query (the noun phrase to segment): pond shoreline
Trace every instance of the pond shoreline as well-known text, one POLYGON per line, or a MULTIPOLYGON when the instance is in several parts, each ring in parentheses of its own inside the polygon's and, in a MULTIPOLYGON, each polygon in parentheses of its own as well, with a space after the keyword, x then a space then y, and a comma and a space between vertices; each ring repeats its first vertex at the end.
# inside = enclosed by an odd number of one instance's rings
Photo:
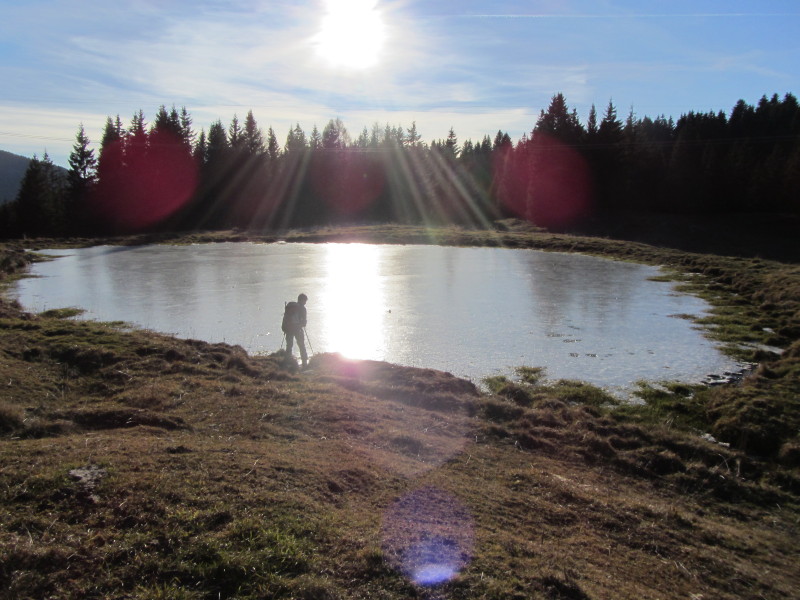
POLYGON ((240 345, 253 355, 277 351, 281 340, 279 312, 298 284, 313 299, 309 314, 314 350, 450 372, 479 384, 483 378, 503 373, 510 376, 518 365, 546 367, 548 380, 581 379, 624 399, 637 391, 637 381, 670 379, 695 384, 733 378, 723 372, 742 371, 747 365, 727 357, 699 331, 693 321, 708 312, 709 305, 688 295, 675 293, 673 284, 650 280, 662 273, 656 268, 583 255, 498 248, 471 248, 424 245, 389 245, 227 242, 218 244, 141 246, 132 251, 118 252, 112 246, 52 251, 52 255, 69 254, 56 262, 34 265, 31 274, 43 276, 20 282, 14 294, 26 308, 37 310, 67 307, 86 308, 85 319, 123 321, 172 335, 240 345))
MULTIPOLYGON (((678 282, 681 290, 701 297, 714 307, 714 314, 697 321, 709 337, 722 343, 724 352, 746 364, 757 364, 754 375, 761 388, 775 382, 762 374, 774 371, 768 365, 775 364, 790 371, 790 376, 780 382, 782 400, 795 389, 800 389, 800 368, 795 369, 792 348, 800 348, 800 267, 758 258, 744 258, 690 253, 674 249, 621 240, 547 232, 521 221, 509 220, 497 223, 493 230, 466 229, 457 227, 431 228, 394 224, 319 228, 266 233, 236 230, 219 232, 161 233, 103 238, 37 239, 24 242, 27 249, 83 247, 101 245, 195 244, 246 241, 260 243, 291 242, 347 242, 393 244, 421 244, 475 247, 497 247, 580 253, 662 267, 666 272, 662 279, 678 282), (779 354, 763 347, 782 348, 784 354, 779 354)), ((792 408, 787 430, 795 423, 800 424, 800 407, 792 408)), ((735 387, 744 382, 735 375, 723 388, 735 387)), ((32 260, 32 256, 20 255, 18 245, 14 261, 32 260)), ((785 433, 780 436, 781 443, 788 440, 785 433)), ((745 450, 748 446, 747 440, 740 440, 745 450)))
MULTIPOLYGON (((800 500, 798 289, 798 266, 760 260, 693 254, 639 244, 528 231, 417 230, 387 226, 285 233, 286 241, 382 241, 496 245, 582 252, 667 266, 673 279, 709 299, 716 309, 704 324, 735 353, 759 363, 755 372, 735 385, 646 388, 643 406, 611 408, 595 387, 541 383, 535 370, 521 371, 518 380, 494 380, 491 393, 479 393, 472 384, 436 371, 319 355, 308 372, 298 372, 279 355, 251 356, 235 346, 184 340, 109 324, 66 319, 70 313, 28 314, 4 299, 0 305, 0 376, 9 381, 0 396, 0 584, 13 597, 199 598, 212 597, 381 598, 613 598, 790 597, 800 584, 797 572, 800 500), (460 575, 448 583, 424 589, 405 579, 399 558, 416 547, 425 531, 464 553, 460 575), (738 347, 745 342, 785 348, 782 354, 738 347), (400 510, 423 499, 429 510, 400 510), (92 473, 91 483, 77 477, 73 473, 92 473)), ((272 237, 230 232, 176 237, 182 244, 226 240, 274 241, 272 237)), ((7 245, 2 253, 6 273, 21 272, 33 255, 7 245)), ((55 247, 53 240, 27 241, 25 248, 55 247)), ((54 242, 84 246, 89 240, 54 242)))

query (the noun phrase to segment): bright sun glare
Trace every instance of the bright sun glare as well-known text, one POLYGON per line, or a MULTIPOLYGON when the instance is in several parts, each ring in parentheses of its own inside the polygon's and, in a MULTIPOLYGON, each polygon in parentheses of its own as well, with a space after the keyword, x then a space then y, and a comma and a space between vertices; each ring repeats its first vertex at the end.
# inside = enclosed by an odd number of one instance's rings
POLYGON ((375 66, 379 61, 385 38, 385 29, 381 14, 377 8, 377 0, 325 0, 325 11, 320 32, 314 38, 317 54, 333 66, 351 69, 364 69, 375 66))
POLYGON ((349 358, 366 359, 383 359, 385 352, 385 324, 386 304, 380 268, 380 249, 366 244, 335 244, 327 246, 325 265, 326 278, 319 302, 325 308, 326 316, 322 333, 324 345, 328 351, 337 352, 349 358))

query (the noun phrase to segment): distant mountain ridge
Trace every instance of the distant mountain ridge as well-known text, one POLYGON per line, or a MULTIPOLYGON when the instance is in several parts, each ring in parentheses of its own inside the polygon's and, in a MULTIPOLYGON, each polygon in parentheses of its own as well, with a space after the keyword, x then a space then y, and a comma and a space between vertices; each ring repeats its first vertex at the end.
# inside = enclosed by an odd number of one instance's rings
MULTIPOLYGON (((0 206, 7 203, 15 200, 26 171, 31 160, 30 158, 5 151, 0 150, 0 206)), ((68 170, 55 164, 55 171, 65 177, 68 170)))
POLYGON ((27 169, 30 159, 23 156, 0 150, 0 205, 15 200, 22 180, 27 169))

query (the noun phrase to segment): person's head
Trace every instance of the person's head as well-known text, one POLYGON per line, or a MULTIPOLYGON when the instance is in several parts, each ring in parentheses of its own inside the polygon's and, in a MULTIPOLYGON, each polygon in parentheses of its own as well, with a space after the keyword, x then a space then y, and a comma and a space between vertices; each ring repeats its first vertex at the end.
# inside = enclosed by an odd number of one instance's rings
POLYGON ((307 297, 304 293, 300 293, 298 297, 298 302, 299 304, 304 305, 306 304, 308 298, 307 297))

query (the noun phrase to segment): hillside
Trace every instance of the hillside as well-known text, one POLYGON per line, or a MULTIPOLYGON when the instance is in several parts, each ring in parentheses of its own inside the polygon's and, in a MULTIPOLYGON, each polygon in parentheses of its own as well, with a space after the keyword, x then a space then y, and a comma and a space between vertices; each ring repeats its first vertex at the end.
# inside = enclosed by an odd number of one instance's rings
MULTIPOLYGON (((643 406, 619 409, 602 392, 576 382, 539 383, 534 370, 520 371, 520 381, 493 380, 490 393, 445 373, 327 355, 313 356, 311 370, 299 372, 280 355, 250 356, 236 346, 177 339, 112 324, 74 321, 70 309, 33 316, 6 302, 0 311, 0 379, 0 490, 0 587, 12 598, 101 598, 494 599, 787 598, 798 590, 800 487, 798 444, 798 269, 778 263, 677 253, 637 244, 523 232, 406 232, 404 240, 467 241, 598 253, 671 264, 716 295, 715 328, 732 340, 755 336, 768 325, 773 342, 788 348, 783 355, 761 354, 759 370, 743 384, 707 389, 672 386, 648 389, 643 406)), ((6 272, 24 269, 25 254, 8 247, 3 255, 6 272)), ((388 237, 398 229, 337 235, 388 237)), ((310 233, 308 239, 334 239, 336 231, 310 233)))
POLYGON ((25 157, 1 150, 0 151, 0 205, 15 200, 21 182, 27 168, 30 159, 25 157))

